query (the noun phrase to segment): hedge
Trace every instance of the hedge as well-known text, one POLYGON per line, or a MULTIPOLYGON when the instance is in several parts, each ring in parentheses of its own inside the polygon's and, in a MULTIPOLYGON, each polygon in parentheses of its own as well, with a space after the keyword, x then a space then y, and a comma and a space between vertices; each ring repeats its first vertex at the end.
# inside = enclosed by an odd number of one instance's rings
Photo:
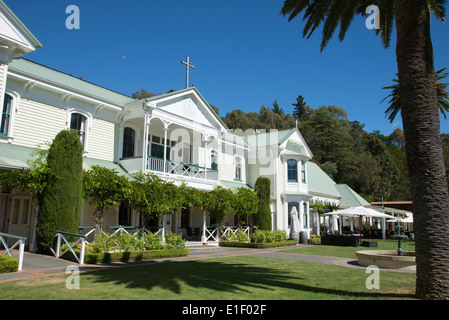
POLYGON ((277 247, 290 246, 296 245, 299 243, 295 240, 288 240, 280 242, 260 243, 253 243, 237 241, 220 241, 219 245, 222 247, 235 247, 256 248, 273 248, 277 247))
MULTIPOLYGON (((182 257, 186 256, 190 253, 190 249, 186 248, 181 248, 177 249, 166 249, 146 251, 132 251, 104 253, 85 253, 84 260, 84 264, 95 264, 117 262, 144 261, 148 260, 166 258, 182 257)), ((68 250, 61 258, 72 261, 77 262, 75 258, 72 253, 68 250)), ((79 257, 79 250, 75 249, 75 251, 79 257)))
POLYGON ((18 271, 19 260, 16 259, 12 257, 4 255, 0 256, 0 274, 5 273, 9 273, 18 271))

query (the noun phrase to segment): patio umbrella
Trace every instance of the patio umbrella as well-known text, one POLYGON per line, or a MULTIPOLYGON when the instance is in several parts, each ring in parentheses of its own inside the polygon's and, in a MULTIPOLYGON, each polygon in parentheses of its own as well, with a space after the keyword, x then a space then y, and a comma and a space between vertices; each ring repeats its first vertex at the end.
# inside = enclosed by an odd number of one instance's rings
POLYGON ((381 218, 383 218, 381 228, 382 226, 382 231, 383 239, 385 239, 386 238, 385 233, 385 223, 384 223, 386 218, 390 218, 391 219, 396 217, 374 210, 375 209, 366 208, 362 206, 358 206, 327 213, 325 214, 328 215, 338 215, 351 216, 351 217, 355 216, 381 218))
POLYGON ((332 215, 331 226, 330 231, 339 231, 337 215, 332 215))
POLYGON ((295 206, 294 205, 290 213, 292 218, 291 229, 291 237, 295 240, 299 240, 299 232, 301 231, 299 217, 298 219, 298 214, 297 210, 295 206))
POLYGON ((355 216, 375 217, 379 218, 394 218, 396 217, 374 210, 375 209, 366 208, 362 206, 356 206, 358 207, 353 207, 336 211, 327 213, 324 215, 334 215, 355 216))

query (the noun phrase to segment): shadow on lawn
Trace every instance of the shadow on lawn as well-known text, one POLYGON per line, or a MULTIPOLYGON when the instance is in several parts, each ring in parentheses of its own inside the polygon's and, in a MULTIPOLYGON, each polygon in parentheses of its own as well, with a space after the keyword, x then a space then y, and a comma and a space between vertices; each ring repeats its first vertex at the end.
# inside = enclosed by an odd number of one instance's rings
MULTIPOLYGON (((336 295, 340 298, 394 299, 413 298, 412 294, 368 292, 357 292, 313 286, 300 283, 308 281, 272 268, 259 267, 246 264, 226 263, 215 261, 185 261, 173 263, 157 263, 149 265, 126 268, 117 268, 86 273, 96 283, 111 282, 120 285, 124 285, 128 288, 137 288, 150 290, 156 287, 163 288, 179 295, 183 294, 190 295, 182 291, 182 286, 186 285, 196 289, 203 289, 212 290, 218 293, 225 292, 236 294, 241 293, 251 293, 251 288, 258 289, 273 290, 273 288, 282 288, 297 291, 297 294, 279 297, 283 299, 287 298, 296 299, 302 296, 310 296, 310 293, 318 293, 332 295, 336 295)), ((196 297, 189 296, 185 298, 191 299, 196 297)))

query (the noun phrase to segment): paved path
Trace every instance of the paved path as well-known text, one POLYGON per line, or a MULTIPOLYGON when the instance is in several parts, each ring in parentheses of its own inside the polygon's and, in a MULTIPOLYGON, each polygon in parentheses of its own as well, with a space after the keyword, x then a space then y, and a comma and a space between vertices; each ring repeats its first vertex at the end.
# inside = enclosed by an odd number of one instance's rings
MULTIPOLYGON (((319 256, 295 254, 277 252, 283 248, 258 249, 244 248, 238 248, 211 246, 193 246, 189 248, 191 253, 186 257, 150 260, 146 261, 119 263, 115 263, 96 265, 85 265, 81 266, 77 265, 80 271, 93 270, 104 268, 127 266, 176 261, 184 261, 204 259, 210 259, 219 257, 234 256, 240 256, 244 255, 271 258, 298 260, 316 262, 346 267, 364 269, 364 267, 357 265, 357 261, 352 259, 324 256, 319 256)), ((67 266, 74 266, 73 262, 68 261, 49 256, 26 252, 24 253, 23 271, 5 274, 0 274, 0 283, 13 280, 60 274, 65 274, 67 266)), ((296 247, 306 246, 298 244, 296 247)))

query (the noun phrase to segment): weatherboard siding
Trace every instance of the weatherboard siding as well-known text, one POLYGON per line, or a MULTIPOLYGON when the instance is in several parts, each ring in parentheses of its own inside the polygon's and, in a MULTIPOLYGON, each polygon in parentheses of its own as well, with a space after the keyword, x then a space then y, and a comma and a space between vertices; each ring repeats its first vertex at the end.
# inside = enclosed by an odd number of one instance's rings
POLYGON ((97 118, 93 118, 91 127, 88 133, 87 140, 88 138, 88 156, 93 158, 110 161, 114 161, 115 149, 114 151, 115 143, 114 145, 116 127, 114 123, 97 118))
POLYGON ((38 145, 47 142, 51 142, 60 131, 66 129, 67 113, 65 110, 35 101, 26 99, 20 99, 19 106, 14 118, 14 126, 13 143, 15 144, 34 148, 38 145))

